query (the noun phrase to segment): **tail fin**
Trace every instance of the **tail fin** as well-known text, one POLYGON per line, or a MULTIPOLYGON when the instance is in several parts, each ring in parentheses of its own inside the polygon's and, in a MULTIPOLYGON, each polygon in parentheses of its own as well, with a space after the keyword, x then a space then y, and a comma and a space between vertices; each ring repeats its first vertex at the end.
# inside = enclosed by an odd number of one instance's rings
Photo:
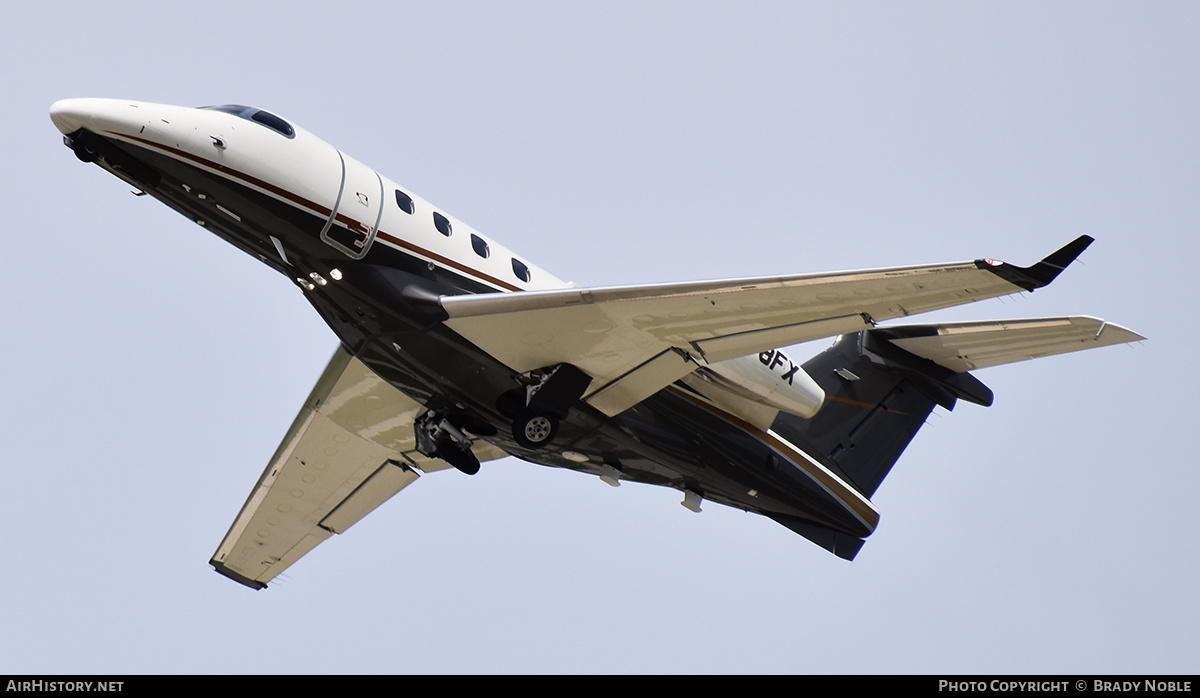
POLYGON ((986 406, 992 403, 992 391, 968 373, 958 373, 902 349, 891 343, 875 329, 841 336, 832 347, 805 363, 802 368, 826 391, 826 403, 813 418, 807 419, 780 412, 772 428, 778 434, 820 460, 867 497, 871 497, 937 404, 951 410, 959 398, 986 406))
MULTIPOLYGON (((959 398, 988 407, 992 402, 992 392, 967 370, 1141 340, 1145 337, 1120 326, 1089 316, 895 326, 842 335, 833 346, 802 366, 826 393, 825 403, 811 419, 780 412, 771 429, 821 462, 866 496, 871 498, 936 404, 951 410, 959 398)), ((775 520, 843 558, 852 559, 862 544, 859 538, 801 521, 767 514, 775 520)), ((1070 249, 1041 262, 1043 277, 1066 262, 1055 257, 1076 253, 1070 249)), ((1082 238, 1073 245, 1086 246, 1087 241, 1082 238)))

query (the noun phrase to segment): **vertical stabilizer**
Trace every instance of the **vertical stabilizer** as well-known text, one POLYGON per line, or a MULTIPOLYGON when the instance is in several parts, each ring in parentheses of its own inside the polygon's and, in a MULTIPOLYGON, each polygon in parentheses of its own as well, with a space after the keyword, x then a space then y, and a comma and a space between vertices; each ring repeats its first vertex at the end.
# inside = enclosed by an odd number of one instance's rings
POLYGON ((825 390, 826 400, 821 410, 810 420, 781 412, 773 426, 774 431, 822 461, 867 497, 871 497, 937 404, 951 410, 959 397, 985 406, 991 403, 991 391, 968 373, 956 373, 901 349, 869 330, 841 336, 832 347, 805 363, 802 368, 825 390))

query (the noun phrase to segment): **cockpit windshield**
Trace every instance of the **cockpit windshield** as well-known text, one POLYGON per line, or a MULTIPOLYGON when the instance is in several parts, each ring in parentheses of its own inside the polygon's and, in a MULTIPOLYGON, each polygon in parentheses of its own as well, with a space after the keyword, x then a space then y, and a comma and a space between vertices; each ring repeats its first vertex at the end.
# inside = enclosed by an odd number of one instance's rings
POLYGON ((242 105, 229 104, 225 105, 198 107, 202 109, 218 111, 234 115, 247 120, 253 121, 281 134, 288 138, 294 138, 295 130, 287 121, 267 111, 242 105))

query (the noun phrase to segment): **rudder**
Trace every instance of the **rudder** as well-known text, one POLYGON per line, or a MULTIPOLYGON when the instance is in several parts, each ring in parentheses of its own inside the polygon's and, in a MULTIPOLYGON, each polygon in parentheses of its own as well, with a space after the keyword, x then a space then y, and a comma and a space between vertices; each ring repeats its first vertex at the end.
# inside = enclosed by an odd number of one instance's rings
POLYGON ((803 368, 826 392, 826 402, 814 417, 807 419, 781 412, 773 424, 772 430, 832 469, 868 498, 872 496, 937 404, 951 410, 959 397, 985 406, 991 404, 992 392, 968 373, 957 373, 903 350, 889 342, 874 329, 841 336, 833 346, 804 363, 803 368))

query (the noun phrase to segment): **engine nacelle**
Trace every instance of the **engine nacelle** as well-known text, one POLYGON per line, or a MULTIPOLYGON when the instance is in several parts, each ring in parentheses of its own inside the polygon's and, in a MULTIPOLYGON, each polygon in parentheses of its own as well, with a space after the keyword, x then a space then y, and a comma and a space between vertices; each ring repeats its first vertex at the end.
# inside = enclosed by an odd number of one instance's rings
POLYGON ((688 385, 707 397, 720 407, 762 428, 769 428, 777 412, 781 411, 807 418, 813 417, 824 403, 825 391, 798 365, 778 349, 716 363, 700 369, 686 379, 688 385))

